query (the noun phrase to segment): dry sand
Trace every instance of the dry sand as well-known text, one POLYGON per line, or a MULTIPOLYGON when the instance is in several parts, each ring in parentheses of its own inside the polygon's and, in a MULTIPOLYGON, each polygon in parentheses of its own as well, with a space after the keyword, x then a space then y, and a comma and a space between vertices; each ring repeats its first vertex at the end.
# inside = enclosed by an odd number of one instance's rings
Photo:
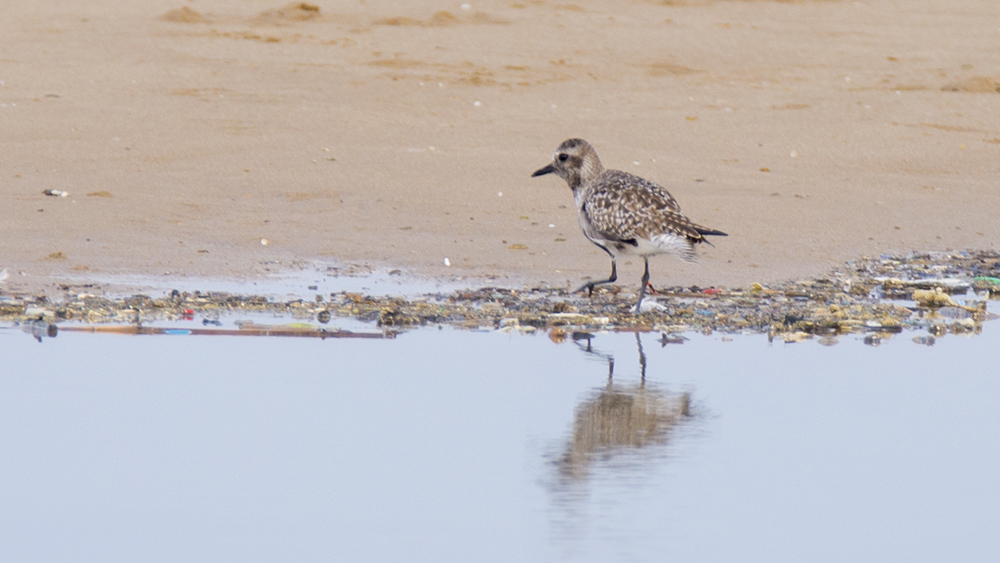
MULTIPOLYGON (((606 165, 641 175, 669 187, 691 219, 732 234, 703 251, 699 265, 664 256, 653 261, 653 283, 733 286, 817 274, 860 255, 912 250, 995 249, 1000 236, 998 176, 1000 145, 1000 3, 993 0, 745 1, 549 1, 397 2, 316 0, 312 7, 260 0, 13 0, 0 7, 0 266, 12 274, 6 286, 42 290, 65 278, 101 280, 120 274, 249 278, 302 264, 354 264, 430 277, 468 277, 475 283, 573 285, 608 272, 608 259, 579 234, 569 189, 557 177, 529 178, 565 137, 581 136, 594 144, 606 165), (67 191, 69 198, 44 196, 49 189, 67 191)), ((620 263, 623 284, 638 281, 642 263, 620 263)))

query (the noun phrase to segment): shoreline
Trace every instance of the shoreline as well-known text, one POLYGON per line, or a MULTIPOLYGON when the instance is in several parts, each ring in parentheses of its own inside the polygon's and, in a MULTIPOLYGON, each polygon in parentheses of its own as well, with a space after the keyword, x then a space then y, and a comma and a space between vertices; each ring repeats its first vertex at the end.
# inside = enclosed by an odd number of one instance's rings
POLYGON ((865 332, 865 344, 876 345, 898 333, 918 333, 913 342, 929 345, 946 334, 970 335, 981 332, 983 323, 999 316, 989 311, 986 303, 1000 296, 1000 252, 970 252, 956 254, 916 254, 905 257, 884 257, 854 261, 820 277, 770 285, 755 284, 742 288, 670 287, 652 296, 641 314, 631 314, 631 293, 616 285, 596 291, 593 298, 569 293, 562 289, 531 287, 520 289, 485 287, 423 293, 406 299, 397 295, 376 296, 342 290, 324 295, 316 285, 312 297, 287 293, 282 297, 201 290, 187 291, 174 290, 159 298, 141 294, 118 298, 97 295, 98 288, 86 285, 62 286, 62 300, 0 291, 0 320, 17 323, 42 322, 48 325, 90 326, 113 325, 140 327, 151 322, 204 319, 218 325, 219 317, 258 313, 283 314, 312 324, 298 329, 252 326, 256 331, 310 330, 309 336, 328 337, 325 325, 335 319, 352 319, 373 325, 390 337, 401 331, 430 326, 546 333, 556 341, 591 331, 663 332, 664 343, 685 332, 720 333, 767 333, 769 338, 791 343, 818 337, 824 344, 834 344, 838 336, 865 332))

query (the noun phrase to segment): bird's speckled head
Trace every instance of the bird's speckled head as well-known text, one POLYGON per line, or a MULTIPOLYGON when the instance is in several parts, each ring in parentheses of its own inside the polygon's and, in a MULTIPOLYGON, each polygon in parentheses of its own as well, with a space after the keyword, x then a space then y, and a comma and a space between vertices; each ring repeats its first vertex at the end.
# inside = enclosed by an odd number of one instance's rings
POLYGON ((604 168, 594 148, 583 139, 574 138, 565 141, 559 146, 553 155, 552 163, 534 172, 532 177, 553 173, 564 179, 569 185, 574 190, 594 179, 604 172, 604 168))

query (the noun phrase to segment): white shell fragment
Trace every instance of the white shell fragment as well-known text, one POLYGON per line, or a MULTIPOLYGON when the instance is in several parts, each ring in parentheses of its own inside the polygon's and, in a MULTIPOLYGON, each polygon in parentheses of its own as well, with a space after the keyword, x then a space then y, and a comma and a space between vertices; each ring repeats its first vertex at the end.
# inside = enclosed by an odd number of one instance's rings
POLYGON ((640 310, 639 312, 643 313, 650 312, 662 312, 668 309, 654 300, 646 300, 641 303, 640 310))
POLYGON ((450 262, 449 258, 445 257, 443 261, 444 266, 449 267, 451 266, 451 260, 450 262))

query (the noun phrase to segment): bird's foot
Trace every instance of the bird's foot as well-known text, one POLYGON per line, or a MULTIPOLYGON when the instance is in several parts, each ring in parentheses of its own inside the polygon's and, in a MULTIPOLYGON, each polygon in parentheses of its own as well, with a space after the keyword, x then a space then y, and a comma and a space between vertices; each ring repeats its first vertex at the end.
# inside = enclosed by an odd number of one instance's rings
POLYGON ((588 294, 588 298, 593 296, 594 288, 597 284, 593 282, 587 282, 573 291, 572 293, 578 293, 582 292, 586 290, 588 294))

